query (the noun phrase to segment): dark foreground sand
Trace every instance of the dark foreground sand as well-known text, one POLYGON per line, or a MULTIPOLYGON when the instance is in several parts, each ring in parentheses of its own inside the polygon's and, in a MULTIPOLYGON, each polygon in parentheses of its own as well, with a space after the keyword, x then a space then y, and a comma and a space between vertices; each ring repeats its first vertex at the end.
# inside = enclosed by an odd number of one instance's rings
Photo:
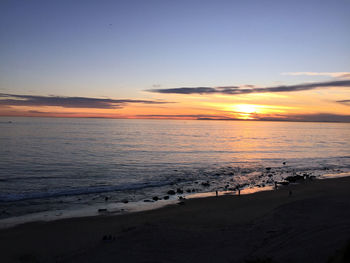
POLYGON ((0 231, 0 262, 181 262, 349 262, 350 218, 350 177, 309 182, 273 191, 241 196, 226 196, 186 200, 184 205, 175 205, 156 210, 124 215, 68 219, 59 221, 31 223, 0 231), (114 236, 116 240, 102 241, 104 235, 114 236), (292 195, 288 196, 291 188, 292 195))

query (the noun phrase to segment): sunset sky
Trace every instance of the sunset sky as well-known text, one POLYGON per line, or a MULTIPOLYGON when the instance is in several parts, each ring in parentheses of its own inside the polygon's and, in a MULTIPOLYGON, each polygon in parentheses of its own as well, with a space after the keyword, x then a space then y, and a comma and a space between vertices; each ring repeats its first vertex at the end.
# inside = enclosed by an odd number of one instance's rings
POLYGON ((246 1, 165 0, 85 1, 68 1, 2 0, 0 4, 0 116, 28 116, 198 119, 292 120, 303 121, 350 121, 350 0, 308 1, 246 1))

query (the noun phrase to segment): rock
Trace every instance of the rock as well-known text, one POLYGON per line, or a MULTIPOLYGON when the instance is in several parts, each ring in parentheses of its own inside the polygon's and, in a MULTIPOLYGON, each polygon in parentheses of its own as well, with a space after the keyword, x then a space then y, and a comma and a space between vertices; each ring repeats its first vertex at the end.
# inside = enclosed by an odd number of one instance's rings
POLYGON ((201 185, 205 187, 209 187, 210 185, 209 181, 205 182, 202 182, 201 185))
POLYGON ((187 189, 186 191, 187 193, 191 193, 191 189, 187 189))
POLYGON ((103 212, 107 212, 107 209, 103 208, 104 209, 98 209, 98 212, 101 213, 103 212))
POLYGON ((153 202, 151 200, 147 199, 145 199, 144 202, 153 202))
POLYGON ((106 203, 109 199, 109 197, 107 195, 105 198, 106 203))
POLYGON ((121 200, 121 202, 126 204, 126 203, 130 202, 126 199, 122 199, 124 200, 121 200))
POLYGON ((175 191, 174 190, 170 190, 166 193, 169 195, 175 195, 175 191))
POLYGON ((303 174, 303 175, 305 179, 310 177, 310 174, 306 173, 303 174))
POLYGON ((286 162, 283 162, 283 165, 286 165, 286 162))
POLYGON ((160 199, 156 196, 155 196, 152 198, 154 201, 158 201, 160 199))
POLYGON ((192 192, 196 192, 196 188, 195 190, 193 187, 192 192))
POLYGON ((177 188, 177 193, 182 194, 183 194, 183 190, 179 188, 177 188))
POLYGON ((273 175, 272 174, 268 174, 268 177, 272 177, 273 175))
POLYGON ((296 176, 289 176, 284 179, 289 182, 294 182, 304 180, 304 176, 298 175, 294 175, 296 176))
POLYGON ((163 198, 164 200, 168 200, 169 198, 169 196, 164 196, 163 198))
POLYGON ((266 170, 269 171, 271 170, 271 167, 266 167, 266 170))

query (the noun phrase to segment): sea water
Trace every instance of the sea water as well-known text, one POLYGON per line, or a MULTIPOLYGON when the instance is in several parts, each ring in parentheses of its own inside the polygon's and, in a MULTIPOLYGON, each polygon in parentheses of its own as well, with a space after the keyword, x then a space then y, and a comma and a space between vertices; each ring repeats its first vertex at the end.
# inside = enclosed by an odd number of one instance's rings
MULTIPOLYGON (((53 212, 57 216, 63 213, 58 211, 97 211, 97 208, 110 210, 115 209, 123 210, 126 202, 144 207, 155 195, 162 200, 169 190, 197 193, 233 189, 238 186, 245 187, 260 187, 269 186, 291 175, 302 174, 319 177, 328 174, 347 174, 350 170, 350 123, 318 123, 284 122, 179 120, 141 120, 74 118, 18 118, 0 117, 0 219, 4 219, 8 222, 17 217, 40 215, 47 212, 53 212)), ((170 201, 179 197, 170 196, 170 201)))

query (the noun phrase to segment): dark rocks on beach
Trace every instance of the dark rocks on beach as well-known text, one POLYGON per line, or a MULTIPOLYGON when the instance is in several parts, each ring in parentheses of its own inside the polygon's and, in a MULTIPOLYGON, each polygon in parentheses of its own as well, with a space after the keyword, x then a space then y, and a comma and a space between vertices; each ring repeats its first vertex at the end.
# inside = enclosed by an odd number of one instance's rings
POLYGON ((164 200, 168 200, 169 198, 169 196, 164 196, 163 198, 164 200))
POLYGON ((192 192, 196 192, 196 188, 195 190, 193 187, 192 192))
POLYGON ((108 201, 109 199, 109 197, 107 195, 105 198, 105 201, 108 201))
POLYGON ((283 165, 286 165, 286 162, 283 162, 283 165))
POLYGON ((187 193, 191 193, 191 189, 187 189, 186 191, 187 193))
POLYGON ((285 178, 286 181, 291 182, 295 182, 304 180, 304 176, 298 175, 294 175, 296 176, 289 176, 285 178))
POLYGON ((156 196, 155 196, 152 198, 154 201, 158 201, 160 199, 156 196))
POLYGON ((146 199, 145 198, 144 202, 152 202, 152 200, 146 199))
POLYGON ((124 200, 121 200, 121 202, 126 204, 126 203, 130 202, 126 199, 122 199, 124 200))
POLYGON ((209 181, 205 182, 202 182, 201 185, 205 187, 209 187, 210 185, 209 181))
POLYGON ((272 174, 268 174, 268 177, 272 177, 273 175, 272 174))
POLYGON ((178 187, 176 192, 180 194, 183 194, 183 190, 179 188, 178 187))
POLYGON ((98 209, 98 212, 101 213, 103 212, 107 212, 107 209, 103 208, 104 209, 98 209))
POLYGON ((269 171, 271 170, 271 167, 266 167, 266 170, 269 171))
POLYGON ((169 195, 175 195, 175 191, 174 190, 170 190, 166 193, 169 195))

